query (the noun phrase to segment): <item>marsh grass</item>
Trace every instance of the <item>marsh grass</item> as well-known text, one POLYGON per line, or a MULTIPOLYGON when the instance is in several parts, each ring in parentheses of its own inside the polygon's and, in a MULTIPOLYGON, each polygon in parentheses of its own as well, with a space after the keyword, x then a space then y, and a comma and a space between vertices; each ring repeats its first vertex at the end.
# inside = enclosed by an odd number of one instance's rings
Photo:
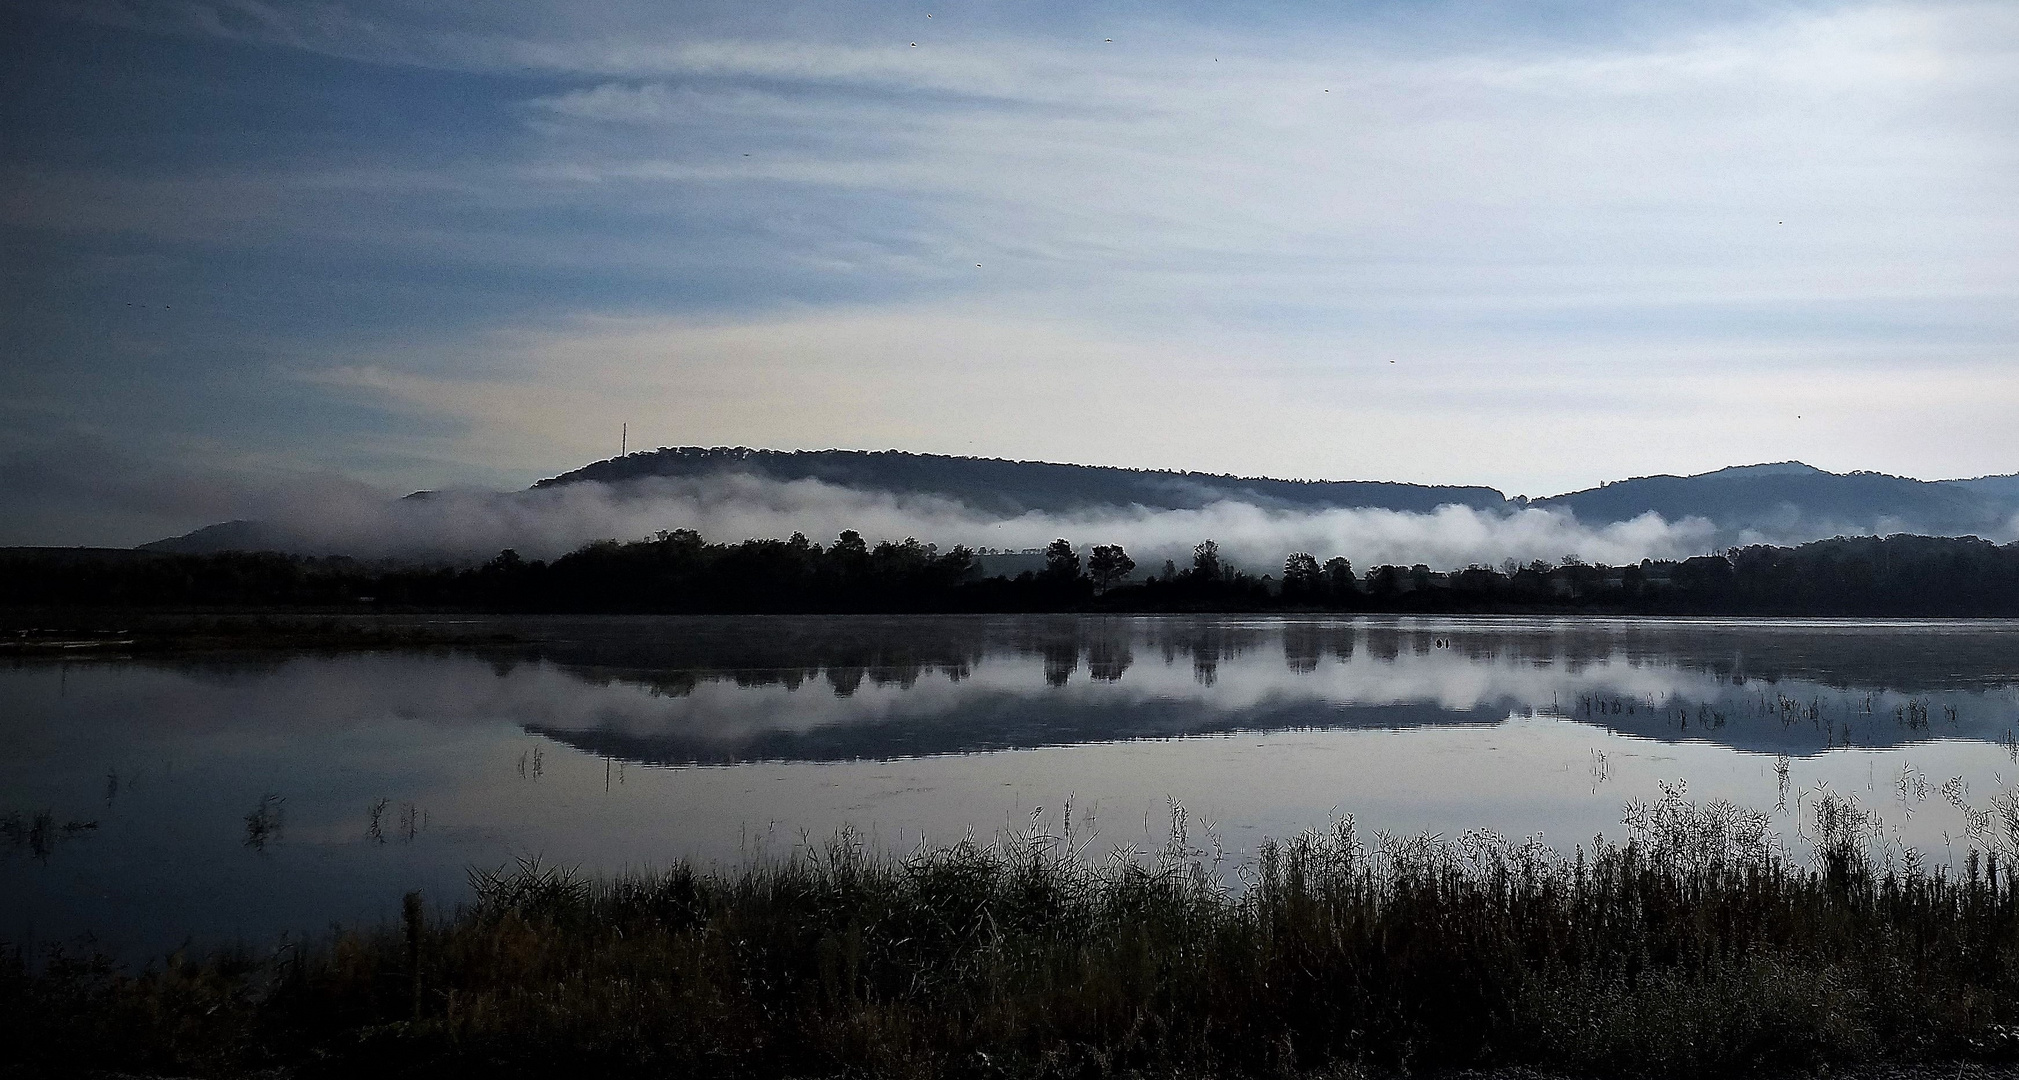
POLYGON ((1095 853, 1090 837, 1041 828, 891 856, 871 851, 851 832, 787 858, 710 870, 687 866, 596 881, 535 861, 472 875, 475 903, 444 913, 408 896, 399 925, 271 952, 174 959, 136 975, 72 956, 6 960, 1 1005, 22 1070, 99 1067, 197 1074, 279 1067, 305 1075, 550 1075, 1017 1077, 1350 1075, 1512 1065, 1599 1076, 1722 1077, 1875 1063, 1995 1060, 2012 1051, 2019 910, 2009 875, 1975 859, 1956 875, 1871 850, 1868 814, 1826 792, 1804 808, 1813 856, 1794 859, 1759 814, 1724 803, 1695 804, 1680 786, 1628 812, 1628 840, 1560 851, 1479 831, 1458 837, 1361 837, 1350 820, 1267 847, 1231 881, 1193 841, 1181 811, 1161 850, 1095 853))

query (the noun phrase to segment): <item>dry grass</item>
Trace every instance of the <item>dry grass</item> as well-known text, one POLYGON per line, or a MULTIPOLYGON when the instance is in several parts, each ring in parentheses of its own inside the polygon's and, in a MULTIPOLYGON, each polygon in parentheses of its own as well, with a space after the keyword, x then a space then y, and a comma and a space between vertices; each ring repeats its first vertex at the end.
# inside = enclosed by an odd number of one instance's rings
POLYGON ((402 925, 270 953, 173 960, 136 976, 78 958, 11 959, 0 979, 17 1070, 59 1072, 94 1067, 209 1075, 278 1067, 305 1075, 551 1075, 1018 1077, 1346 1075, 1519 1065, 1598 1076, 1700 1077, 1907 1062, 1998 1060, 2015 1048, 2019 906, 2007 873, 1974 859, 1964 875, 1925 872, 1915 860, 1869 852, 1855 803, 1813 806, 1814 858, 1790 859, 1757 815, 1726 804, 1693 805, 1679 791, 1629 812, 1630 841, 1560 853, 1478 832, 1453 840, 1357 836, 1350 820, 1270 847, 1228 888, 1188 838, 1181 811, 1164 850, 1093 857, 1083 836, 1039 831, 888 857, 866 852, 851 834, 786 861, 593 881, 534 864, 474 875, 476 903, 436 918, 410 897, 402 925))

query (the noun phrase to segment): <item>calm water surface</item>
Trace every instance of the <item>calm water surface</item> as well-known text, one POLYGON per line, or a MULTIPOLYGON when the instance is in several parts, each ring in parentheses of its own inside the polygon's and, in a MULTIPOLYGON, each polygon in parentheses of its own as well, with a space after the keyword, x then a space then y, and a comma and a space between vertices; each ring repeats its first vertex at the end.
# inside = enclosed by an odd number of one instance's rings
POLYGON ((1826 786, 1880 812, 1886 836, 1943 857, 1964 850, 1964 812, 1942 787, 1979 809, 2019 778, 2019 624, 1984 622, 1286 618, 922 617, 435 620, 456 632, 509 630, 529 644, 482 650, 155 659, 18 659, 0 666, 0 939, 37 945, 91 936, 101 948, 135 959, 187 942, 260 941, 389 917, 408 888, 448 902, 466 896, 466 870, 529 855, 591 871, 781 854, 852 824, 888 849, 1020 826, 1067 804, 1109 844, 1159 844, 1174 799, 1238 861, 1260 843, 1352 813, 1365 833, 1494 830, 1567 848, 1600 832, 1618 838, 1622 805, 1685 779, 1691 796, 1773 809, 1799 852, 1801 804, 1826 786))

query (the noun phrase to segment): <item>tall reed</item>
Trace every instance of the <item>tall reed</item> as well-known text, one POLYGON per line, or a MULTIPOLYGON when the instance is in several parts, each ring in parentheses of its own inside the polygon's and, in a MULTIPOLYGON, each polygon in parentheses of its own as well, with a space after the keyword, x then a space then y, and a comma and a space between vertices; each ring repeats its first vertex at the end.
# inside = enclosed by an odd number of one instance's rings
POLYGON ((1828 795, 1804 809, 1814 857, 1790 857, 1760 815, 1724 803, 1692 804, 1680 788, 1628 810, 1628 839, 1558 851, 1481 832, 1453 838, 1360 837, 1351 819, 1274 844, 1230 879, 1196 845, 1180 811, 1161 849, 1095 854, 1088 836, 1044 828, 891 856, 870 851, 849 831, 785 860, 590 879, 535 862, 472 875, 475 902, 428 920, 414 897, 399 924, 274 953, 175 960, 134 976, 75 957, 33 965, 14 953, 0 982, 13 1045, 31 1047, 30 1065, 215 1073, 279 1066, 311 1074, 528 1075, 591 1070, 601 1075, 943 1077, 1348 1075, 1510 1065, 1602 1076, 1705 1077, 1863 1064, 1997 1059, 2014 1049, 2019 906, 2007 869, 1973 858, 1955 875, 1873 847, 1855 803, 1828 795))

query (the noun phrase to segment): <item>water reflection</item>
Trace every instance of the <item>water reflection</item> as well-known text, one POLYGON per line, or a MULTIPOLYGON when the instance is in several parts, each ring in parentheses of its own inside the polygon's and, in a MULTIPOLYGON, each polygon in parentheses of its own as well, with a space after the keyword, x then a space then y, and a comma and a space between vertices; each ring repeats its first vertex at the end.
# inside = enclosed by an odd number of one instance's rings
POLYGON ((227 657, 144 662, 201 689, 186 700, 162 703, 185 731, 254 711, 276 724, 332 725, 378 711, 433 723, 495 718, 596 754, 652 765, 879 759, 1234 732, 1495 724, 1512 715, 1567 718, 1662 741, 1706 741, 1735 749, 1804 755, 1844 746, 1891 747, 1944 736, 2010 743, 2019 704, 2019 630, 2004 622, 1891 623, 1489 619, 989 618, 491 619, 477 629, 512 631, 532 644, 488 651, 337 658, 227 657))
POLYGON ((547 694, 520 715, 526 728, 590 751, 653 764, 880 758, 1238 731, 1495 723, 1511 714, 1570 717, 1661 740, 1701 739, 1740 749, 1804 755, 1839 746, 1893 746, 1939 736, 2000 739, 2012 725, 2013 630, 2005 624, 1724 623, 1704 621, 1071 619, 796 621, 774 636, 743 622, 694 620, 684 636, 570 636, 530 650, 529 659, 598 688, 636 687, 652 695, 627 705, 608 699, 570 709, 547 694))
POLYGON ((184 940, 255 939, 387 916, 406 889, 458 897, 466 869, 532 853, 602 871, 681 858, 732 858, 853 823, 892 847, 999 826, 1071 797, 1118 843, 1155 828, 1170 798, 1220 822, 1231 853, 1351 810, 1369 828, 1407 833, 1481 828, 1582 838, 1618 825, 1621 803, 1686 776, 1695 793, 1770 808, 1827 785, 1885 807, 1897 837, 1940 852, 2015 769, 2019 630, 2006 623, 1927 623, 1034 617, 1030 618, 434 620, 463 635, 513 633, 527 644, 474 651, 6 663, 0 679, 0 940, 62 940, 87 931, 114 949, 160 949, 184 940))

